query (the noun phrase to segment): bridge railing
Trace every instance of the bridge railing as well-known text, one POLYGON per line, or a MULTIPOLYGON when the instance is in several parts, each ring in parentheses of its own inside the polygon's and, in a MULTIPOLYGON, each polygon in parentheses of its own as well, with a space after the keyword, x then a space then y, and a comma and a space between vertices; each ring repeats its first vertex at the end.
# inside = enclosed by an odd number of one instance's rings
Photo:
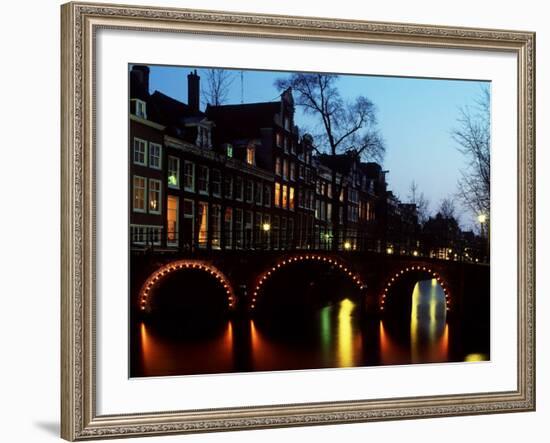
POLYGON ((179 232, 169 230, 165 233, 154 229, 130 233, 131 248, 135 250, 155 250, 189 252, 205 250, 212 251, 291 251, 295 250, 367 252, 398 256, 421 257, 476 263, 488 263, 488 257, 484 254, 485 246, 477 243, 457 242, 446 245, 426 245, 420 240, 408 239, 404 241, 376 238, 353 229, 342 229, 335 234, 313 229, 295 230, 261 227, 246 227, 241 230, 201 230, 197 232, 188 232, 186 236, 179 232))

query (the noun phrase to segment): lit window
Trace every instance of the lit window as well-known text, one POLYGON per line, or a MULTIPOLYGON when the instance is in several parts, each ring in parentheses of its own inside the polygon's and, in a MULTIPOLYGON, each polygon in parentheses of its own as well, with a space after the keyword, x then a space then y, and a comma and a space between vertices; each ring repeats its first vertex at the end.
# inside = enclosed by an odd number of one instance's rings
POLYGON ((149 166, 152 168, 157 169, 161 169, 161 144, 151 143, 149 145, 149 166))
POLYGON ((288 204, 288 197, 287 195, 288 189, 287 185, 283 185, 282 188, 282 206, 283 208, 287 208, 288 204))
POLYGON ((294 195, 294 187, 289 187, 289 208, 290 210, 294 210, 295 206, 294 195))
POLYGON ((190 248, 194 242, 194 225, 195 221, 194 212, 194 201, 189 199, 185 199, 183 207, 183 214, 184 216, 182 237, 185 245, 190 248))
POLYGON ((178 212, 179 200, 177 196, 169 195, 167 201, 167 211, 166 215, 167 219, 167 246, 178 246, 178 212))
POLYGON ((255 150, 254 146, 248 146, 246 152, 246 160, 249 165, 254 165, 255 163, 255 150))
POLYGON ((233 146, 231 144, 227 144, 226 147, 226 152, 227 158, 233 158, 233 146))
POLYGON ((211 224, 212 222, 211 231, 211 238, 212 248, 216 249, 220 249, 221 219, 221 206, 216 204, 211 206, 211 218, 212 216, 211 224))
POLYGON ((281 206, 280 205, 281 189, 281 185, 279 182, 275 182, 274 205, 277 207, 281 206))
POLYGON ((154 179, 149 179, 149 213, 156 214, 161 214, 161 181, 154 179))
POLYGON ((146 190, 146 178, 138 176, 133 176, 133 208, 134 212, 146 212, 145 200, 146 190))
POLYGON ((207 166, 200 165, 198 169, 198 192, 204 194, 208 194, 209 169, 207 166))
POLYGON ((232 248, 232 232, 233 214, 233 210, 230 206, 225 209, 224 220, 224 226, 225 244, 225 248, 230 249, 232 248))
POLYGON ((191 162, 185 161, 184 164, 184 190, 190 192, 194 192, 195 184, 195 164, 191 162))
POLYGON ((147 142, 144 140, 138 138, 134 138, 133 149, 133 160, 134 164, 146 166, 147 162, 146 163, 147 157, 147 142))
POLYGON ((170 156, 168 158, 168 186, 171 188, 179 189, 179 170, 180 162, 179 158, 170 156))
POLYGON ((208 236, 208 203, 199 201, 197 206, 198 214, 199 227, 198 238, 198 245, 200 248, 204 248, 207 246, 208 236))
POLYGON ((211 176, 211 183, 212 195, 217 196, 217 197, 221 196, 221 173, 219 169, 212 169, 211 176))

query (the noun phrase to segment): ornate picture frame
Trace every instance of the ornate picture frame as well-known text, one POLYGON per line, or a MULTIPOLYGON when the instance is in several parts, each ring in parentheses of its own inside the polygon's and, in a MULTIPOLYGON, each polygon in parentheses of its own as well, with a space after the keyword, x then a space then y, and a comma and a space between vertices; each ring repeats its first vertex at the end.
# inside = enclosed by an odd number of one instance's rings
POLYGON ((535 36, 533 32, 462 28, 426 25, 384 23, 329 19, 99 4, 73 2, 62 5, 62 70, 62 143, 61 212, 62 354, 61 377, 62 437, 70 441, 114 437, 122 437, 343 423, 527 411, 535 410, 535 36), (256 37, 323 42, 369 44, 440 49, 467 49, 511 53, 517 57, 517 160, 518 207, 517 218, 517 389, 505 391, 374 399, 199 409, 177 411, 169 410, 146 413, 97 414, 96 351, 96 251, 98 247, 96 233, 96 187, 98 178, 96 167, 96 33, 101 29, 241 37, 256 37))

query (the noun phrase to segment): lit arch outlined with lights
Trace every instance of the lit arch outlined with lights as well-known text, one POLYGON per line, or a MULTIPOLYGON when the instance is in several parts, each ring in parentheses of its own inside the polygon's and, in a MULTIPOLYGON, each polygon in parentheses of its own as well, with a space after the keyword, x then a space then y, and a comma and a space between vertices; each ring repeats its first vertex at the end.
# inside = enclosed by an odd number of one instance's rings
POLYGON ((151 308, 150 303, 154 289, 162 280, 172 273, 181 270, 197 270, 209 273, 217 280, 224 289, 229 309, 234 310, 236 303, 236 299, 233 291, 232 286, 226 276, 216 267, 208 263, 198 260, 191 260, 187 259, 174 261, 164 265, 150 275, 141 288, 139 295, 139 308, 141 312, 150 312, 151 308))
POLYGON ((429 274, 433 278, 435 278, 443 290, 445 295, 446 311, 450 311, 451 305, 451 297, 448 288, 448 286, 437 272, 427 266, 421 266, 417 265, 404 268, 397 272, 387 281, 381 294, 379 302, 379 308, 380 312, 384 312, 384 307, 386 299, 392 286, 403 276, 408 273, 417 272, 421 272, 429 274))
POLYGON ((267 271, 261 274, 256 283, 249 305, 250 310, 254 310, 261 290, 265 283, 279 270, 293 263, 308 261, 320 262, 335 266, 338 269, 344 274, 348 276, 359 289, 363 290, 365 287, 358 273, 351 270, 349 266, 338 260, 331 257, 324 256, 313 254, 302 254, 296 256, 283 259, 273 266, 267 271))

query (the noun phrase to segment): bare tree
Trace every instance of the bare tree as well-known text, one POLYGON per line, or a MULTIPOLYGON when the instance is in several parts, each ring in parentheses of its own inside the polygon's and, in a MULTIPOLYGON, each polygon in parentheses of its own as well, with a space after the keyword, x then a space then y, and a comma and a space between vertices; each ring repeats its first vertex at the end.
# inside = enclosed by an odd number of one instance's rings
POLYGON ((458 120, 458 125, 452 132, 452 136, 457 143, 459 151, 464 155, 467 161, 467 168, 462 170, 458 185, 458 196, 464 205, 477 215, 482 214, 489 216, 490 208, 490 147, 491 143, 490 132, 490 93, 489 86, 484 86, 481 91, 473 107, 465 107, 460 110, 461 114, 458 120))
POLYGON ((223 104, 227 101, 231 85, 234 80, 233 72, 223 69, 208 69, 205 73, 205 81, 206 85, 202 90, 203 103, 206 105, 218 106, 223 104))
MULTIPOLYGON (((275 85, 281 92, 290 88, 294 94, 295 104, 303 109, 305 114, 316 117, 321 129, 320 134, 314 134, 317 153, 324 153, 334 156, 338 154, 352 154, 355 158, 381 162, 385 152, 385 145, 377 128, 376 113, 376 108, 373 102, 364 96, 358 96, 352 101, 344 101, 336 85, 338 79, 337 75, 317 73, 313 74, 295 73, 286 78, 281 78, 275 81, 275 85)), ((338 218, 340 203, 339 197, 341 192, 342 182, 337 182, 337 171, 332 167, 333 204, 332 219, 335 238, 339 239, 338 232, 338 218)), ((338 247, 336 242, 333 247, 338 247)))
POLYGON ((413 180, 410 185, 410 189, 408 198, 410 202, 416 205, 416 209, 418 217, 418 221, 422 224, 427 220, 429 216, 428 211, 429 204, 429 200, 425 198, 424 192, 419 192, 417 183, 413 180))
POLYGON ((456 213, 456 208, 454 202, 449 198, 445 198, 441 201, 440 206, 438 213, 445 219, 454 219, 458 221, 458 217, 456 213))

